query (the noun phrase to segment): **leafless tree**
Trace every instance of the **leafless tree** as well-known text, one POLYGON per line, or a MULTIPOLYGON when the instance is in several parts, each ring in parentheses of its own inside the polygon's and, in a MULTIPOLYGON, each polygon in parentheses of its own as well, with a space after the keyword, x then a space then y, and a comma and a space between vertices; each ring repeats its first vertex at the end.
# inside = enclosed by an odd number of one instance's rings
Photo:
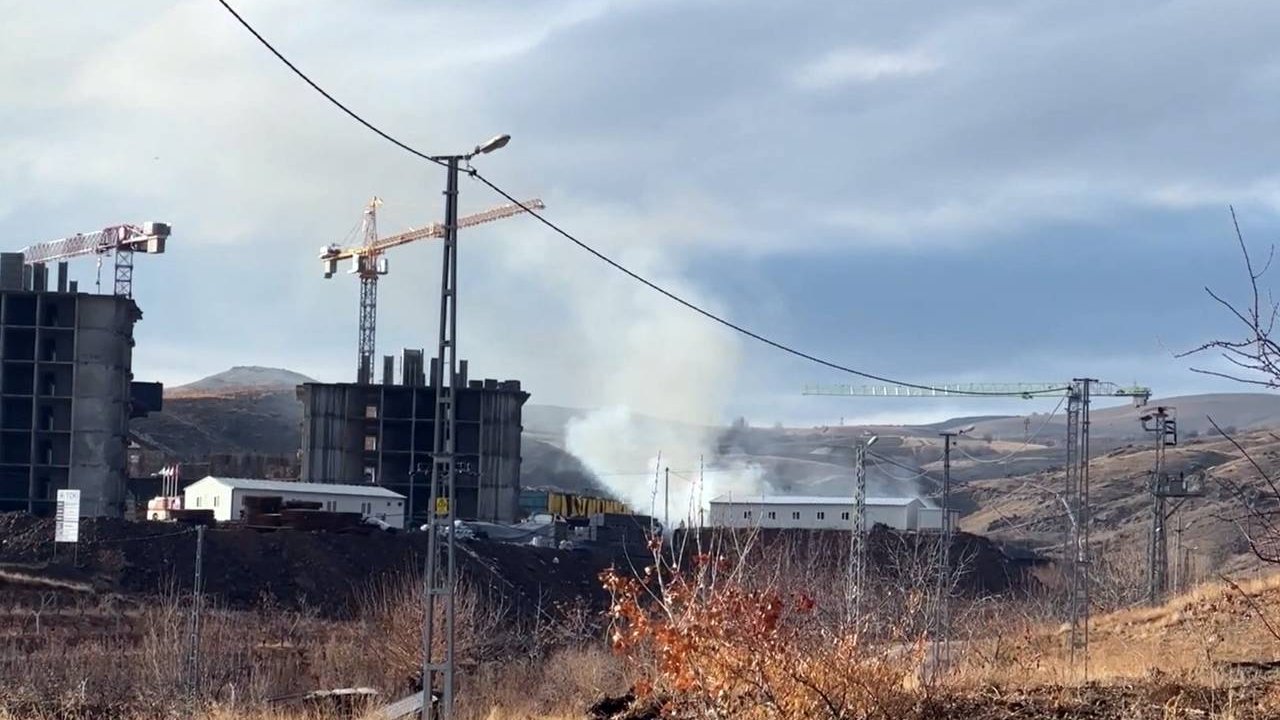
POLYGON ((1248 276, 1250 296, 1246 303, 1233 303, 1209 287, 1204 290, 1213 300, 1225 308, 1243 328, 1240 336, 1235 339, 1214 339, 1177 356, 1184 357, 1216 351, 1235 368, 1229 372, 1192 367, 1193 372, 1221 377, 1242 383, 1280 389, 1280 345, 1273 338, 1280 307, 1271 292, 1260 287, 1260 281, 1269 269, 1274 258, 1274 245, 1269 247, 1266 261, 1260 269, 1256 266, 1241 232, 1234 208, 1230 208, 1233 224, 1248 276))
MULTIPOLYGON (((1275 256, 1275 245, 1269 246, 1266 261, 1259 267, 1255 262, 1243 237, 1233 206, 1230 215, 1248 276, 1248 299, 1243 303, 1232 303, 1210 288, 1205 288, 1206 293, 1242 326, 1240 335, 1233 339, 1215 339, 1176 356, 1184 357, 1217 351, 1234 369, 1226 371, 1192 367, 1193 372, 1225 378, 1236 382, 1269 388, 1280 388, 1280 342, 1273 338, 1280 306, 1271 291, 1260 285, 1275 256)), ((1250 454, 1237 438, 1234 426, 1222 427, 1210 416, 1209 421, 1217 433, 1230 442, 1251 466, 1265 486, 1261 492, 1251 486, 1225 476, 1214 477, 1240 504, 1242 512, 1229 519, 1236 524, 1255 556, 1266 563, 1280 564, 1280 484, 1250 454)))

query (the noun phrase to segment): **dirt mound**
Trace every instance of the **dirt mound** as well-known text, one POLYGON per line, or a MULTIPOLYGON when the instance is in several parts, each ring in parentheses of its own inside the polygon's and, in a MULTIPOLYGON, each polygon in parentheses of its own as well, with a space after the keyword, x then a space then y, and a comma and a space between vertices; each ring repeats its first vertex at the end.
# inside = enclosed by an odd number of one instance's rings
MULTIPOLYGON (((428 537, 423 533, 385 533, 377 530, 366 534, 315 533, 296 531, 258 532, 253 530, 216 528, 206 531, 203 583, 206 591, 231 608, 245 608, 271 603, 290 608, 311 607, 331 616, 347 616, 376 583, 406 573, 418 574, 426 557, 428 537)), ((79 547, 53 546, 53 521, 21 514, 0 514, 0 569, 20 567, 24 577, 48 577, 83 584, 98 592, 149 597, 193 586, 196 537, 194 530, 168 523, 83 519, 79 547)), ((517 612, 535 612, 538 607, 582 601, 599 608, 606 599, 597 576, 609 565, 631 561, 607 552, 567 551, 473 540, 459 541, 457 559, 461 581, 486 592, 517 612)))

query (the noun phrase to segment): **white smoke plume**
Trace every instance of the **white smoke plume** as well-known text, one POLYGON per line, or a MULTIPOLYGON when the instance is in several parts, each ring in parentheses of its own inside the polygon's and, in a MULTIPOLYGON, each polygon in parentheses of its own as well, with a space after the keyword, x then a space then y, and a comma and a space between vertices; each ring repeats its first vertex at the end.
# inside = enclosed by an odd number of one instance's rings
POLYGON ((607 488, 637 512, 651 514, 672 527, 685 523, 691 525, 699 524, 710 500, 719 495, 746 495, 767 493, 769 487, 759 465, 738 462, 724 463, 714 459, 715 441, 720 429, 656 421, 650 418, 637 417, 627 406, 615 406, 594 411, 584 417, 570 421, 566 434, 566 447, 597 475, 607 488), (612 468, 629 468, 625 473, 612 468))
MULTIPOLYGON (((716 439, 730 419, 728 409, 740 360, 740 339, 736 334, 679 305, 548 234, 517 230, 515 223, 490 229, 496 238, 513 229, 486 257, 502 261, 498 272, 474 274, 473 304, 461 306, 477 354, 502 358, 503 372, 522 378, 536 402, 590 410, 565 427, 565 445, 614 495, 642 514, 653 510, 654 467, 672 469, 670 506, 672 525, 685 517, 699 496, 695 482, 700 458, 707 460, 706 486, 702 490, 702 506, 718 493, 761 493, 763 472, 744 467, 729 468, 717 462, 716 439), (510 298, 512 286, 526 288, 517 303, 496 304, 495 298, 510 298)), ((600 249, 636 272, 700 306, 723 313, 715 299, 689 281, 682 263, 689 238, 715 238, 725 234, 712 207, 662 197, 657 201, 638 201, 637 206, 585 206, 580 202, 563 201, 564 215, 549 210, 556 219, 596 242, 600 249)), ((667 502, 660 495, 656 506, 660 519, 667 502)), ((549 196, 548 207, 560 207, 556 196, 549 196)))

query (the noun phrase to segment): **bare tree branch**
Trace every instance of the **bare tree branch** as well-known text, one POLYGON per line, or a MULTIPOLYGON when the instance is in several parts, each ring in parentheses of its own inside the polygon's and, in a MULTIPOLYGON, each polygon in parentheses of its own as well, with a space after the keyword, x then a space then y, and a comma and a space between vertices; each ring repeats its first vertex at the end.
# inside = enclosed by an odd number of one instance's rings
POLYGON ((1238 593, 1242 599, 1246 602, 1263 623, 1267 630, 1275 639, 1280 640, 1280 634, 1268 619, 1266 615, 1251 595, 1242 589, 1239 585, 1229 578, 1224 575, 1219 575, 1220 579, 1238 593))
POLYGON ((1269 246, 1266 262, 1257 270, 1239 225, 1233 206, 1231 212, 1233 226, 1248 277, 1250 295, 1247 303, 1236 305, 1206 286, 1205 291, 1211 299, 1224 308, 1246 328, 1242 338, 1236 339, 1217 339, 1204 343, 1193 349, 1175 355, 1182 358, 1216 349, 1228 363, 1247 371, 1262 375, 1261 379, 1236 375, 1231 373, 1200 368, 1191 368, 1196 372, 1247 384, 1273 388, 1280 387, 1280 344, 1271 338, 1280 314, 1280 306, 1268 290, 1265 295, 1259 286, 1259 281, 1271 267, 1275 257, 1275 245, 1269 246))

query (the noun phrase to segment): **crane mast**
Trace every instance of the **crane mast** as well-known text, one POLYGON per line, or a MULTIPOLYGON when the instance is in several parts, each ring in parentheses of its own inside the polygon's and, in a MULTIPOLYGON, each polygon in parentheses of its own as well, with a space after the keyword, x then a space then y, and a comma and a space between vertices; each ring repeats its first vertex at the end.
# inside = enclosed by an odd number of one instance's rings
POLYGON ((375 347, 378 276, 387 272, 387 263, 373 250, 377 242, 376 217, 377 207, 381 205, 381 200, 375 196, 365 208, 362 228, 365 252, 355 258, 355 270, 360 280, 358 354, 357 383, 366 384, 371 381, 375 347))
MULTIPOLYGON (((362 224, 362 244, 344 248, 337 245, 324 247, 319 256, 323 264, 325 278, 330 278, 336 273, 338 263, 345 260, 353 261, 351 273, 358 275, 360 282, 357 378, 359 384, 369 384, 372 380, 376 342, 377 290, 379 277, 388 273, 388 264, 384 254, 389 249, 427 238, 443 238, 446 233, 446 225, 438 223, 381 238, 377 234, 377 208, 382 205, 381 199, 375 196, 365 207, 362 224)), ((542 209, 546 206, 539 198, 521 203, 509 203, 459 219, 456 227, 470 227, 517 215, 533 209, 542 209)))

